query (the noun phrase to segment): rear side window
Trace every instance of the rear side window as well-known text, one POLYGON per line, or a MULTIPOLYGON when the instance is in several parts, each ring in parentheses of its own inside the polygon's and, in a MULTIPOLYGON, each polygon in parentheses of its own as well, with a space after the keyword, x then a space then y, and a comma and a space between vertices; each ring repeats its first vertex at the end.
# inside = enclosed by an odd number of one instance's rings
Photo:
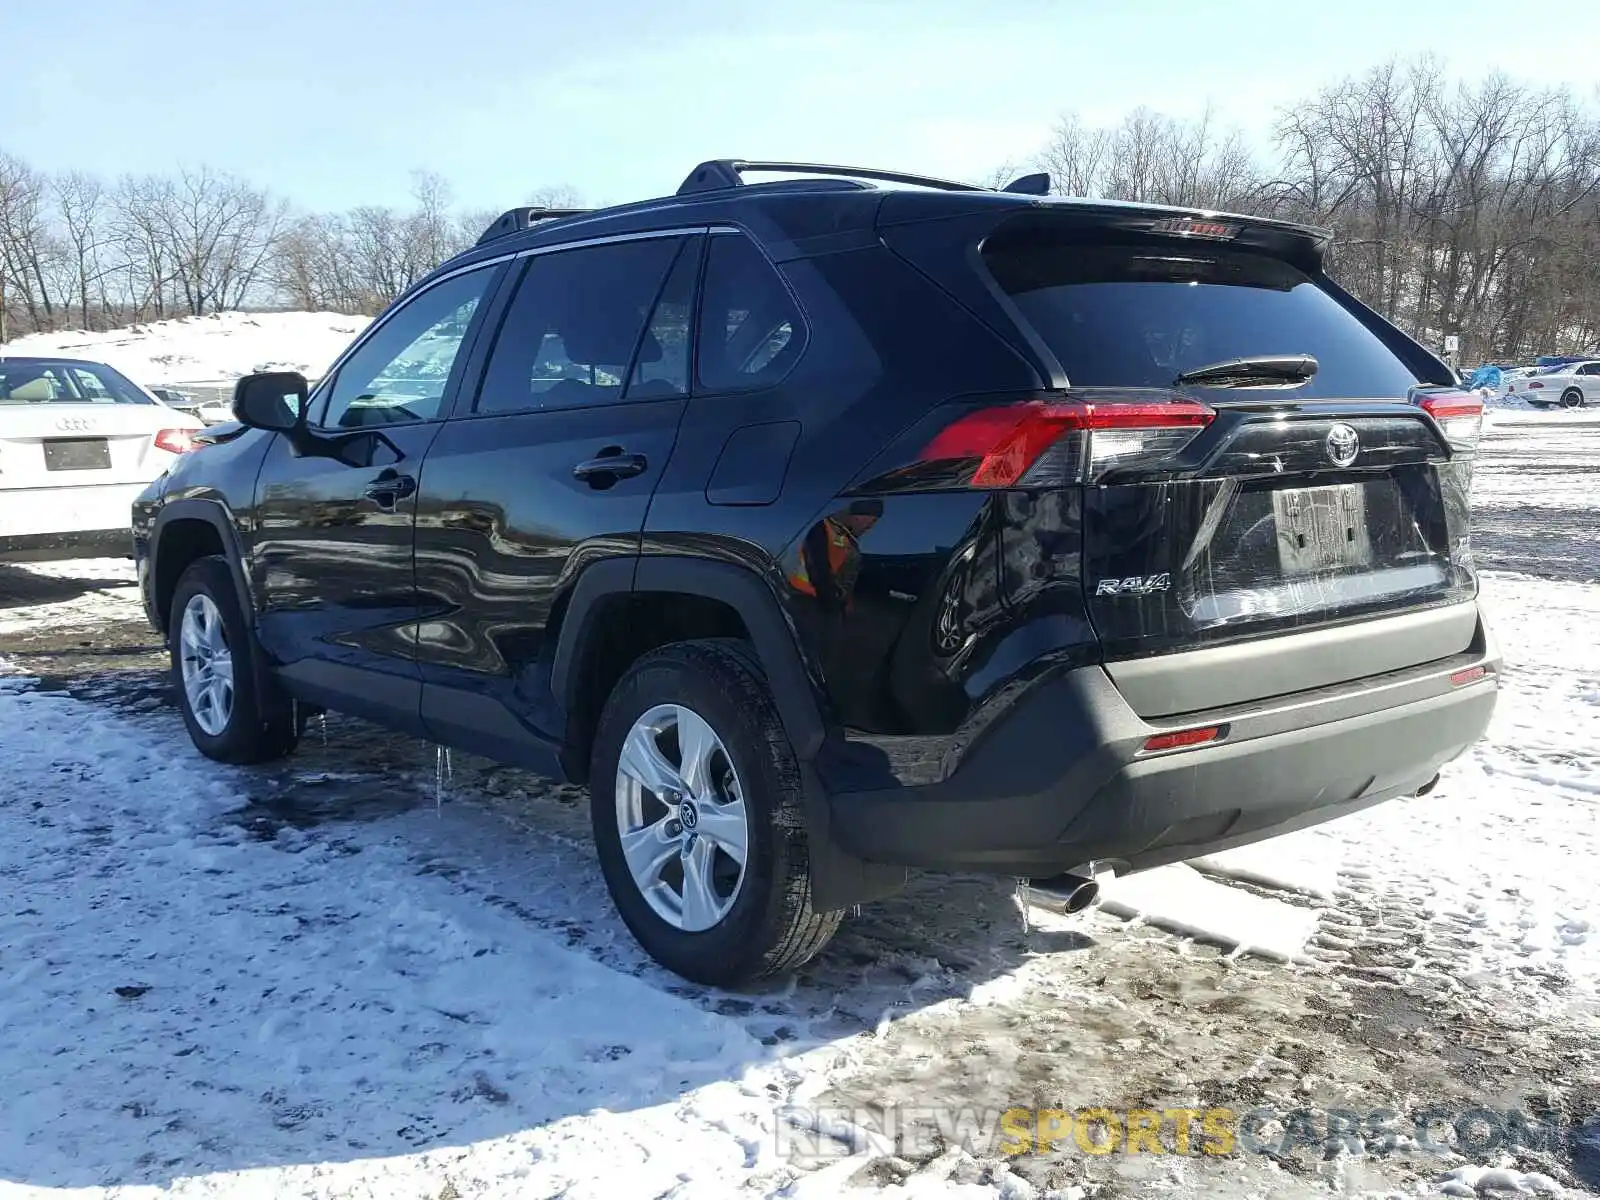
POLYGON ((1318 374, 1294 393, 1297 397, 1398 398, 1419 380, 1367 327, 1296 267, 1263 255, 1201 245, 1127 245, 1057 242, 1032 232, 1028 237, 994 238, 984 248, 984 259, 995 280, 1059 362, 1073 386, 1169 388, 1180 373, 1231 358, 1309 354, 1319 360, 1318 374))
POLYGON ((682 239, 664 238, 615 243, 533 256, 506 314, 488 363, 476 409, 479 414, 585 407, 619 401, 661 286, 682 245, 682 239))
POLYGON ((789 372, 804 346, 804 329, 799 311, 775 268, 749 239, 739 234, 721 234, 710 238, 700 311, 697 376, 701 391, 755 390, 776 384, 789 372))
POLYGON ((684 396, 688 391, 692 340, 693 298, 699 270, 702 238, 695 238, 683 244, 664 284, 639 347, 625 397, 630 400, 684 396))

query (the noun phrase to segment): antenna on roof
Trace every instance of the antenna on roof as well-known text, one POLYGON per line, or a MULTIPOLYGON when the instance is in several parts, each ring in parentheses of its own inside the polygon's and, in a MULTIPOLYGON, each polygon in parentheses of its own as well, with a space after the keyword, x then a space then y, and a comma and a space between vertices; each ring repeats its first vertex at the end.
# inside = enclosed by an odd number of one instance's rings
POLYGON ((1001 191, 1009 193, 1044 196, 1050 192, 1051 178, 1048 173, 1040 172, 1021 176, 1009 183, 1001 191))
POLYGON ((828 176, 895 182, 947 191, 965 191, 978 192, 991 190, 976 185, 914 174, 867 168, 857 168, 827 164, 723 159, 704 162, 694 169, 679 188, 677 194, 682 195, 738 187, 744 183, 742 176, 744 172, 764 172, 828 176))
POLYGON ((514 208, 505 212, 486 228, 474 244, 478 245, 530 229, 539 222, 590 213, 596 210, 587 208, 555 208, 534 206, 514 208))

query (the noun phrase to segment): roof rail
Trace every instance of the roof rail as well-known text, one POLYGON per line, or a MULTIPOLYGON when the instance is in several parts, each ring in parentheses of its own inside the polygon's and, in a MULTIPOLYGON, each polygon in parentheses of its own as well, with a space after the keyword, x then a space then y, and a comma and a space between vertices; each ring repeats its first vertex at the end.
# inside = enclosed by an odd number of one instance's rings
POLYGON ((591 208, 555 208, 534 206, 513 208, 504 213, 486 228, 474 245, 479 245, 526 230, 541 221, 586 214, 597 211, 591 208))
POLYGON ((738 187, 743 184, 742 174, 746 172, 775 172, 876 180, 909 184, 947 191, 970 191, 979 192, 991 190, 977 185, 900 172, 822 164, 728 159, 706 161, 693 170, 676 192, 681 195, 738 187))

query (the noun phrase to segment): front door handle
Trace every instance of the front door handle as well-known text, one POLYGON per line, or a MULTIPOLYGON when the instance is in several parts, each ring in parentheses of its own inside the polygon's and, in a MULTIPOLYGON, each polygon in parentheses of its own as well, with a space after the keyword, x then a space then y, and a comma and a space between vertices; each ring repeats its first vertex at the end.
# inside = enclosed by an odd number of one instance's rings
POLYGON ((412 495, 416 489, 416 481, 412 476, 400 474, 392 469, 386 469, 373 479, 364 491, 364 495, 377 503, 380 508, 393 509, 399 501, 412 495))
POLYGON ((594 486, 608 486, 618 480, 639 475, 648 470, 648 461, 644 455, 625 453, 618 448, 608 448, 609 453, 603 452, 600 456, 577 464, 572 470, 574 478, 589 482, 594 486))

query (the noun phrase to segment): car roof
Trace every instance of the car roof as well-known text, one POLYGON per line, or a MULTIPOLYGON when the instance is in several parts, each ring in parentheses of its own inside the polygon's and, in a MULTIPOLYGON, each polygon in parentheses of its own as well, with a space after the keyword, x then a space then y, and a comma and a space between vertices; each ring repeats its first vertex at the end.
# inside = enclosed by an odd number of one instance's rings
MULTIPOLYGON (((1091 218, 1098 213, 1112 220, 1129 217, 1217 219, 1263 227, 1309 242, 1320 252, 1331 238, 1331 230, 1276 219, 1173 206, 1005 191, 928 179, 925 186, 882 187, 870 180, 848 176, 852 168, 822 168, 799 164, 757 164, 724 159, 695 169, 724 167, 768 169, 796 168, 822 176, 747 184, 735 181, 725 186, 693 186, 694 172, 680 193, 590 211, 552 210, 548 221, 535 209, 509 210, 478 243, 445 264, 435 274, 545 246, 702 225, 731 224, 750 231, 779 262, 804 251, 815 237, 843 247, 851 237, 873 232, 888 206, 895 224, 983 212, 1067 211, 1091 218), (530 227, 517 228, 517 219, 538 221, 530 227)), ((868 171, 903 184, 919 177, 868 171)))
POLYGON ((50 363, 79 366, 110 366, 102 361, 59 355, 16 355, 0 353, 0 365, 11 363, 29 364, 50 363))

